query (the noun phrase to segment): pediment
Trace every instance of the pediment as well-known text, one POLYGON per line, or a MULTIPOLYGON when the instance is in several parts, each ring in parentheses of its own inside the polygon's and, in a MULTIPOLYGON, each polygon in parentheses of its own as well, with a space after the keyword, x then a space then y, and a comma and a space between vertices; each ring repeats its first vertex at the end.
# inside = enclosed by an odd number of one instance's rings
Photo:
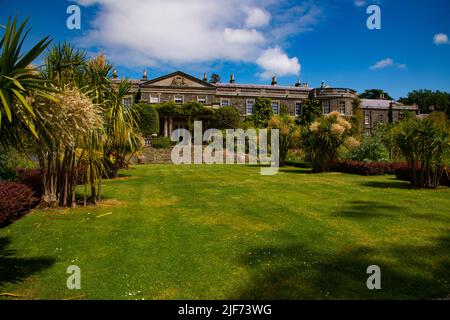
POLYGON ((141 84, 142 87, 150 86, 155 87, 153 86, 170 87, 177 87, 184 88, 182 87, 191 88, 214 88, 216 87, 207 82, 196 78, 179 71, 174 73, 150 80, 146 82, 141 84))

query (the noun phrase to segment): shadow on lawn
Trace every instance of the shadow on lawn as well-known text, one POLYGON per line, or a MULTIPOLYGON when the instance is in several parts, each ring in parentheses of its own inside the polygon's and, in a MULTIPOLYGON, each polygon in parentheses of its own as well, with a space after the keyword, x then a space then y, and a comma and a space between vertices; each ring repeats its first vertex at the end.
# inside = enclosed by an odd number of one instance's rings
POLYGON ((412 188, 409 182, 405 181, 395 180, 397 179, 391 179, 391 181, 366 181, 360 184, 362 185, 362 186, 374 188, 389 189, 412 189, 412 188))
POLYGON ((47 257, 27 258, 16 257, 16 251, 7 249, 10 242, 9 238, 5 237, 0 237, 0 287, 1 287, 8 283, 20 283, 28 277, 50 267, 55 263, 55 259, 47 257))
POLYGON ((416 299, 447 298, 450 292, 450 258, 448 254, 450 250, 450 236, 435 238, 432 245, 424 246, 417 246, 411 245, 382 248, 360 247, 351 250, 320 252, 314 252, 301 244, 273 247, 256 248, 251 250, 251 254, 243 255, 241 262, 249 271, 251 275, 251 281, 244 285, 240 291, 230 298, 235 299, 416 299), (381 290, 369 290, 366 285, 367 277, 366 270, 369 265, 378 265, 381 269, 381 290))
POLYGON ((405 209, 402 207, 383 203, 375 201, 351 201, 347 203, 348 205, 337 211, 335 214, 336 215, 348 218, 366 218, 389 217, 393 217, 400 212, 405 212, 405 209))

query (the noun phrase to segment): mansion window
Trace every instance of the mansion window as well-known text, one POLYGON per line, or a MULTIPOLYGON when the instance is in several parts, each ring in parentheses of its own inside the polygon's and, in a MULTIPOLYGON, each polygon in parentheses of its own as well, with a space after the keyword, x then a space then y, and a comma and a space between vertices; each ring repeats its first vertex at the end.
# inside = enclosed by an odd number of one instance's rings
POLYGON ((323 101, 322 106, 323 115, 324 114, 329 114, 331 110, 330 103, 330 101, 323 101))
POLYGON ((339 112, 343 115, 347 114, 346 113, 346 105, 345 101, 340 101, 339 104, 339 112))
POLYGON ((364 119, 364 123, 367 127, 370 123, 370 116, 369 112, 365 112, 364 119))
POLYGON ((254 100, 251 99, 246 101, 246 111, 247 115, 250 115, 254 113, 254 108, 255 100, 254 100))
POLYGON ((272 105, 273 113, 276 115, 280 114, 279 113, 279 108, 280 110, 279 103, 280 102, 274 101, 273 100, 272 105))
POLYGON ((197 102, 204 105, 207 103, 207 99, 206 96, 198 96, 197 98, 197 102))
POLYGON ((222 107, 226 107, 230 106, 230 99, 227 99, 221 98, 220 102, 220 106, 222 107))
POLYGON ((123 101, 123 105, 126 107, 130 107, 132 104, 132 98, 124 98, 123 101))
POLYGON ((174 96, 174 102, 177 104, 183 104, 184 102, 184 97, 180 95, 176 95, 178 96, 174 96))
POLYGON ((159 96, 157 95, 150 95, 150 102, 151 104, 155 104, 159 103, 159 96))
POLYGON ((295 105, 295 116, 299 116, 302 115, 302 106, 301 102, 296 102, 295 105))

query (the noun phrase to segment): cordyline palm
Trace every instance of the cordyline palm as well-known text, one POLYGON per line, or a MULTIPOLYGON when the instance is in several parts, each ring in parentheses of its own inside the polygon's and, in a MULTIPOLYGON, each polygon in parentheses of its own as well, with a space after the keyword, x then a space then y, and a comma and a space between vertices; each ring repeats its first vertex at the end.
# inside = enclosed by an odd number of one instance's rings
POLYGON ((28 19, 23 22, 17 29, 17 18, 13 20, 9 19, 1 39, 0 38, 0 45, 1 50, 0 57, 0 143, 5 145, 10 144, 17 144, 19 141, 19 135, 32 133, 37 139, 38 136, 34 124, 35 114, 26 97, 32 93, 36 95, 52 99, 48 94, 49 89, 45 85, 45 81, 41 79, 37 71, 32 65, 33 61, 44 51, 51 41, 46 36, 27 52, 22 53, 22 47, 29 31, 24 31, 28 19))
MULTIPOLYGON (((82 76, 79 78, 78 85, 84 91, 86 95, 90 97, 96 106, 103 112, 110 103, 113 90, 111 82, 109 78, 112 65, 108 63, 104 55, 100 55, 84 63, 82 71, 82 76)), ((107 140, 105 126, 101 130, 97 130, 85 139, 83 147, 86 152, 84 162, 87 166, 86 183, 90 184, 91 188, 91 198, 94 203, 101 198, 101 191, 102 177, 104 174, 108 175, 105 164, 106 160, 104 156, 104 146, 107 140)))
POLYGON ((45 62, 44 77, 52 81, 56 86, 63 87, 67 85, 77 85, 83 75, 83 70, 86 60, 86 55, 83 51, 76 49, 67 43, 59 44, 54 46, 46 53, 45 62))
POLYGON ((104 117, 106 128, 107 141, 105 148, 105 153, 109 158, 112 177, 117 176, 118 171, 124 164, 126 155, 133 154, 141 149, 142 145, 142 141, 137 129, 137 121, 139 117, 135 104, 126 107, 123 103, 123 99, 130 94, 131 85, 128 81, 124 80, 117 87, 104 111, 104 117))
POLYGON ((432 119, 413 119, 404 120, 395 125, 392 130, 394 139, 396 145, 401 151, 408 163, 410 170, 410 174, 411 184, 415 187, 428 187, 437 188, 444 169, 444 156, 450 148, 450 131, 446 124, 439 123, 432 119))
POLYGON ((88 61, 84 65, 82 75, 78 84, 79 87, 90 97, 91 97, 94 103, 102 107, 106 104, 110 94, 113 90, 112 84, 110 80, 112 65, 108 62, 103 54, 101 54, 96 57, 88 61))

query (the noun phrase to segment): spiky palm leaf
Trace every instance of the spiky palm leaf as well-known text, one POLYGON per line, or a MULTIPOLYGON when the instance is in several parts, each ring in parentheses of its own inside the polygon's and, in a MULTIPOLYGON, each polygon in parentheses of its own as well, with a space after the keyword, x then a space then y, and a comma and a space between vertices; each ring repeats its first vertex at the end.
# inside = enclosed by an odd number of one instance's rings
POLYGON ((15 144, 19 142, 18 135, 25 133, 30 133, 37 137, 37 133, 34 124, 35 114, 27 99, 31 93, 37 95, 50 98, 48 94, 49 89, 45 85, 45 81, 41 79, 38 72, 32 65, 33 61, 45 50, 51 41, 46 36, 27 52, 23 53, 22 48, 29 31, 24 31, 28 20, 25 20, 18 28, 16 17, 11 21, 10 17, 6 26, 0 42, 1 53, 0 54, 0 131, 1 129, 0 142, 3 144, 15 144))

